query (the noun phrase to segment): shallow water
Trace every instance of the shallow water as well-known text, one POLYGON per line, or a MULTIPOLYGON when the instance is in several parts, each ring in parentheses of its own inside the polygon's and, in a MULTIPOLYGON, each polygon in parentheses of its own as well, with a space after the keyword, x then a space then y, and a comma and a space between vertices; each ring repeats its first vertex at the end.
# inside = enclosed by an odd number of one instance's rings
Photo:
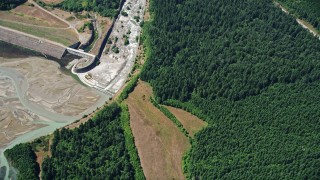
MULTIPOLYGON (((13 69, 4 67, 0 67, 0 76, 7 77, 11 79, 15 87, 19 100, 24 107, 30 111, 42 117, 44 120, 34 123, 41 124, 45 124, 46 126, 29 132, 22 135, 16 138, 8 145, 4 148, 0 150, 0 180, 5 179, 9 179, 9 171, 12 179, 15 179, 15 170, 9 167, 8 163, 4 156, 3 152, 7 149, 9 149, 20 143, 28 142, 39 137, 49 134, 53 132, 57 129, 65 126, 81 118, 85 114, 91 113, 93 111, 97 108, 103 106, 105 103, 111 96, 102 93, 98 91, 95 91, 96 94, 100 95, 100 99, 93 105, 85 111, 80 114, 76 116, 67 116, 49 111, 43 108, 42 106, 28 100, 26 96, 26 92, 28 88, 28 82, 22 74, 13 69)), ((18 58, 24 58, 38 56, 42 56, 41 54, 28 50, 11 45, 0 41, 0 57, 4 57, 5 59, 18 58)), ((66 74, 68 74, 68 72, 64 67, 67 63, 71 61, 74 57, 69 56, 62 61, 52 58, 48 59, 59 63, 62 68, 59 69, 66 74)))

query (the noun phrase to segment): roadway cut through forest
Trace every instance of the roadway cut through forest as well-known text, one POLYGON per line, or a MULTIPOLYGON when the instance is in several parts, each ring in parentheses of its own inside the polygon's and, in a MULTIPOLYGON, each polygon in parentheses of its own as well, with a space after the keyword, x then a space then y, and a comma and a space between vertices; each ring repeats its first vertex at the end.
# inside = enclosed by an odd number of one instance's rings
POLYGON ((294 15, 289 12, 286 8, 282 6, 279 2, 275 1, 274 0, 275 5, 280 8, 281 8, 281 10, 285 13, 289 15, 291 15, 296 19, 297 23, 301 25, 302 27, 306 29, 316 37, 320 40, 320 33, 318 32, 317 31, 311 24, 303 20, 298 18, 294 15))

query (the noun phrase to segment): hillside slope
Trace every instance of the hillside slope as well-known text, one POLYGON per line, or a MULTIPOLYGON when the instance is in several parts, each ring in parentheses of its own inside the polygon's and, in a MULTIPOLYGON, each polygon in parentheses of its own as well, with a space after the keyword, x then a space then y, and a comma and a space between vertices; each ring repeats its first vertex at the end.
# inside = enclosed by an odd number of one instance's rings
POLYGON ((26 2, 28 0, 1 0, 0 5, 0 10, 9 10, 14 8, 21 4, 26 2))
POLYGON ((319 32, 320 30, 320 1, 316 0, 302 0, 304 1, 298 0, 278 0, 282 5, 289 9, 290 12, 294 14, 298 17, 307 21, 313 25, 319 32))
POLYGON ((196 140, 186 161, 188 178, 215 179, 245 179, 266 178, 271 179, 314 178, 319 177, 320 161, 319 149, 320 129, 319 121, 320 73, 320 45, 316 38, 297 24, 294 18, 285 14, 270 1, 258 0, 228 1, 210 0, 194 0, 190 1, 178 0, 152 0, 151 7, 153 18, 152 24, 146 24, 145 29, 148 33, 145 42, 148 49, 148 60, 142 74, 142 79, 150 82, 159 101, 171 105, 184 108, 205 119, 210 124, 207 128, 196 135, 196 140))

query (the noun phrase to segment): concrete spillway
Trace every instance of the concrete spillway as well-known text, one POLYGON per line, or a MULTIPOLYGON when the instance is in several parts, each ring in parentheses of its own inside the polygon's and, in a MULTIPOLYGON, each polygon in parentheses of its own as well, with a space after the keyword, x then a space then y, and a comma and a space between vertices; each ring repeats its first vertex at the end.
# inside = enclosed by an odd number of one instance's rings
POLYGON ((83 51, 70 48, 67 48, 67 52, 74 55, 81 57, 82 57, 74 67, 74 71, 78 73, 86 72, 87 71, 95 67, 96 63, 96 56, 88 53, 84 52, 83 51))
POLYGON ((91 60, 96 58, 96 56, 85 52, 83 51, 70 48, 68 48, 66 49, 68 53, 78 56, 91 60))

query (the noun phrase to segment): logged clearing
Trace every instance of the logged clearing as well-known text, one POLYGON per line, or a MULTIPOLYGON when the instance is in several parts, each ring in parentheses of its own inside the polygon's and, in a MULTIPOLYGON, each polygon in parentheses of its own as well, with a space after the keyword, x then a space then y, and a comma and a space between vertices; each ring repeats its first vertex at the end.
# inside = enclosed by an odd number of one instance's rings
POLYGON ((153 94, 150 86, 146 82, 139 81, 137 86, 125 102, 128 104, 130 115, 130 124, 135 140, 135 144, 137 148, 143 170, 147 179, 185 179, 182 169, 182 159, 184 154, 190 146, 188 139, 182 134, 172 121, 171 121, 149 101, 150 96, 153 94))
POLYGON ((204 121, 193 115, 192 114, 181 109, 176 108, 168 106, 164 106, 181 122, 181 123, 186 130, 188 131, 192 138, 193 136, 194 138, 194 134, 201 130, 203 128, 207 126, 208 124, 204 121))

